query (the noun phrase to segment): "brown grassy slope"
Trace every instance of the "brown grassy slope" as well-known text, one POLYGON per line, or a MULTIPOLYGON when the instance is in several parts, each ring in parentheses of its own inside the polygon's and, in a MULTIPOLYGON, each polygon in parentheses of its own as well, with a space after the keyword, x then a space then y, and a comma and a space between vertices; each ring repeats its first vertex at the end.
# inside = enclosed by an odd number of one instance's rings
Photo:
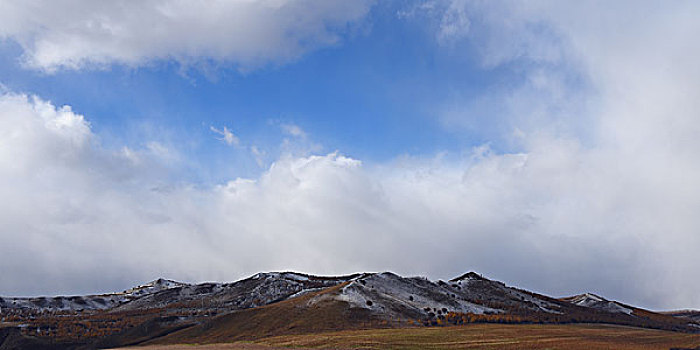
POLYGON ((0 328, 0 350, 30 349, 35 350, 56 350, 71 349, 80 345, 81 344, 54 343, 46 339, 42 339, 34 337, 29 337, 22 334, 18 328, 8 327, 0 328))
POLYGON ((513 325, 491 324, 473 324, 467 326, 453 327, 348 330, 299 335, 289 335, 258 339, 255 344, 238 342, 234 343, 201 345, 159 345, 131 348, 127 350, 275 350, 287 347, 302 349, 392 349, 403 350, 426 349, 442 350, 455 349, 502 349, 506 350, 523 349, 542 350, 546 349, 579 350, 667 350, 673 347, 681 347, 692 348, 700 345, 700 335, 618 326, 581 324, 573 325, 513 325))
POLYGON ((191 326, 190 324, 162 324, 161 322, 162 318, 157 317, 140 324, 133 328, 129 328, 119 333, 99 339, 86 348, 111 348, 119 346, 126 346, 134 344, 139 344, 151 339, 165 335, 174 332, 183 328, 191 326))
MULTIPOLYGON (((245 342, 236 342, 234 343, 221 343, 200 345, 184 344, 160 345, 153 345, 124 348, 114 349, 117 350, 289 350, 289 347, 276 347, 245 342)), ((310 350, 313 348, 293 348, 297 350, 310 350)), ((340 349, 332 349, 335 350, 342 350, 340 349)))
POLYGON ((329 296, 337 294, 339 289, 347 284, 340 285, 291 299, 268 305, 251 309, 242 310, 216 317, 200 325, 188 328, 148 342, 146 344, 210 343, 227 342, 238 340, 247 340, 286 334, 305 334, 331 330, 354 329, 361 327, 373 318, 366 309, 349 308, 347 303, 334 300, 325 300, 312 305, 308 305, 309 300, 316 297, 329 296))
POLYGON ((580 350, 617 349, 621 350, 644 349, 662 349, 667 350, 672 347, 693 347, 700 346, 700 335, 619 326, 582 324, 574 325, 520 325, 476 324, 459 327, 410 328, 394 329, 355 330, 303 335, 281 336, 263 339, 258 342, 269 346, 342 348, 363 349, 485 349, 563 349, 580 350))

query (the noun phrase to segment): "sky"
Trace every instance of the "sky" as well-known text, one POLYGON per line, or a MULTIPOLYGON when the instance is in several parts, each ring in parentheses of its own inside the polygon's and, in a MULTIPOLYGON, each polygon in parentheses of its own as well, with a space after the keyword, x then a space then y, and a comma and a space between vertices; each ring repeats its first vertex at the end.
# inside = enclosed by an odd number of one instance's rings
POLYGON ((185 281, 234 281, 262 271, 294 271, 327 275, 381 270, 446 280, 471 270, 519 287, 555 296, 592 292, 633 305, 656 309, 700 308, 700 253, 700 50, 700 2, 607 1, 331 0, 252 0, 196 2, 165 0, 95 2, 86 0, 0 0, 0 272, 0 296, 79 294, 118 291, 161 277, 185 281))

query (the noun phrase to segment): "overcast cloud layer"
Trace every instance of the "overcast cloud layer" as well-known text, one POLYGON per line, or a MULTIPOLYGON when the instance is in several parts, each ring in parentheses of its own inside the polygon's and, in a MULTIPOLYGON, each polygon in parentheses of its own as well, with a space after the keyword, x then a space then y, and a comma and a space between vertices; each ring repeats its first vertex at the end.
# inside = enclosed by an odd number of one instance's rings
MULTIPOLYGON (((435 38, 440 44, 457 47, 464 39, 473 42, 485 69, 512 64, 521 65, 529 77, 523 83, 473 101, 456 101, 448 106, 436 106, 436 118, 448 128, 471 128, 473 118, 497 112, 499 137, 521 150, 506 154, 493 152, 488 145, 465 151, 461 156, 402 157, 384 164, 365 164, 342 154, 284 155, 257 179, 238 179, 213 187, 168 182, 167 149, 153 142, 143 149, 105 150, 89 126, 89 118, 36 97, 6 91, 0 99, 0 252, 0 292, 7 294, 108 290, 161 275, 188 280, 231 280, 265 270, 294 270, 322 274, 385 270, 445 279, 471 269, 525 287, 557 295, 590 291, 633 304, 656 308, 699 307, 700 229, 700 82, 697 3, 648 4, 616 5, 529 2, 506 5, 456 0, 408 9, 400 15, 420 20, 421 13, 438 18, 435 38)), ((271 33, 262 39, 212 37, 198 47, 198 36, 216 25, 208 18, 188 18, 195 29, 182 41, 152 45, 132 40, 141 22, 120 21, 119 46, 105 37, 87 38, 87 33, 62 22, 41 26, 20 15, 0 31, 22 43, 29 66, 46 70, 112 63, 140 64, 152 58, 189 58, 200 56, 247 66, 293 60, 306 50, 309 37, 317 46, 338 42, 325 23, 341 24, 361 20, 368 6, 330 6, 312 14, 293 12, 303 3, 281 1, 235 4, 250 9, 255 32, 271 33), (270 18, 295 18, 292 27, 267 26, 270 18), (290 32, 295 40, 277 46, 290 32)), ((180 5, 171 5, 173 14, 191 14, 180 5)), ((79 17, 88 23, 100 10, 79 17)), ((13 5, 15 15, 28 8, 13 5)), ((175 30, 165 21, 163 32, 175 30)))

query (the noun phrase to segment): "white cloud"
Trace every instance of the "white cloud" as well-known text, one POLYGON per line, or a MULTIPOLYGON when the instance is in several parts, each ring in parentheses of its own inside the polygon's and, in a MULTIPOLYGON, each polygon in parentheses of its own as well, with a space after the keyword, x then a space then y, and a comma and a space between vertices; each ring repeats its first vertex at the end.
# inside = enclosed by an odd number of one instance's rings
MULTIPOLYGON (((484 67, 510 69, 522 74, 523 80, 488 90, 480 99, 464 102, 458 100, 444 110, 443 120, 449 127, 486 128, 489 137, 508 139, 508 130, 517 130, 511 140, 527 153, 529 166, 541 169, 540 180, 531 177, 527 185, 540 190, 537 194, 515 189, 512 193, 530 193, 531 206, 541 232, 574 237, 578 240, 600 239, 597 250, 608 244, 609 253, 622 259, 615 264, 601 257, 607 264, 599 268, 610 274, 609 294, 626 295, 630 285, 638 286, 637 295, 630 301, 649 302, 662 299, 667 305, 684 299, 697 306, 697 298, 690 296, 695 284, 693 274, 700 266, 700 261, 692 251, 700 241, 700 223, 689 214, 700 208, 700 201, 695 199, 700 192, 700 141, 692 136, 700 131, 697 115, 699 109, 700 71, 694 61, 700 58, 700 45, 693 39, 700 26, 689 14, 700 10, 694 2, 678 2, 671 6, 642 2, 592 2, 570 3, 541 1, 500 3, 451 1, 473 17, 469 27, 470 44, 478 51, 484 67), (539 165, 532 164, 536 154, 542 154, 539 165), (674 286, 672 293, 657 286, 674 286)), ((571 271, 581 282, 588 278, 571 271)), ((588 284, 595 284, 595 277, 590 277, 588 284)), ((591 270, 581 267, 584 276, 591 270)))
POLYGON ((396 14, 397 18, 407 20, 418 20, 424 23, 426 22, 436 29, 435 39, 441 44, 454 44, 468 36, 471 22, 467 10, 468 0, 454 0, 450 1, 440 0, 428 0, 430 1, 412 2, 408 3, 398 10, 396 14))
POLYGON ((279 126, 281 127, 283 132, 291 136, 303 138, 307 138, 307 133, 300 127, 297 125, 284 123, 279 126))
POLYGON ((238 146, 240 142, 239 138, 235 135, 225 126, 221 130, 216 128, 212 126, 210 126, 210 130, 222 136, 223 137, 219 139, 224 142, 228 145, 231 145, 238 146))
POLYGON ((442 16, 437 37, 440 42, 448 42, 464 38, 469 32, 470 21, 464 5, 466 1, 454 1, 449 6, 442 16))
POLYGON ((267 154, 264 150, 261 149, 254 145, 250 147, 251 154, 252 154, 256 162, 256 163, 259 167, 263 167, 265 164, 265 158, 267 154))
MULTIPOLYGON (((117 153, 102 149, 84 117, 73 112, 69 106, 57 107, 38 98, 15 94, 2 94, 0 98, 0 183, 0 220, 3 224, 0 230, 0 263, 3 273, 0 277, 0 294, 17 293, 31 285, 43 285, 43 292, 50 292, 50 285, 55 283, 56 288, 67 290, 76 279, 92 276, 99 264, 111 265, 109 247, 117 244, 127 246, 139 236, 122 225, 121 220, 157 221, 148 204, 138 201, 147 197, 135 197, 134 193, 149 192, 149 186, 157 186, 167 179, 168 169, 162 165, 159 155, 149 150, 132 150, 127 147, 117 153), (99 258, 104 252, 105 261, 99 258)), ((121 273, 113 266, 102 271, 113 278, 121 273)), ((128 253, 122 252, 121 258, 128 259, 128 253)))
POLYGON ((172 162, 176 162, 180 160, 179 154, 175 151, 169 148, 163 144, 157 141, 151 141, 146 144, 146 149, 152 154, 158 158, 165 161, 172 162))
POLYGON ((289 136, 283 138, 280 150, 282 155, 306 156, 321 153, 324 149, 323 145, 315 142, 310 138, 308 133, 301 127, 293 123, 280 122, 279 120, 271 120, 268 122, 272 125, 278 125, 284 135, 289 136))
POLYGON ((24 51, 24 61, 30 67, 48 72, 60 69, 81 69, 87 67, 105 67, 114 63, 137 67, 153 60, 175 60, 185 65, 196 64, 208 61, 233 65, 243 70, 253 69, 268 64, 280 64, 295 60, 305 53, 318 48, 337 44, 348 27, 362 21, 372 3, 368 0, 347 1, 341 0, 316 1, 305 0, 212 1, 203 6, 197 2, 171 0, 167 1, 114 1, 103 3, 81 0, 52 1, 24 0, 11 0, 0 3, 0 38, 11 38, 20 44, 24 51))

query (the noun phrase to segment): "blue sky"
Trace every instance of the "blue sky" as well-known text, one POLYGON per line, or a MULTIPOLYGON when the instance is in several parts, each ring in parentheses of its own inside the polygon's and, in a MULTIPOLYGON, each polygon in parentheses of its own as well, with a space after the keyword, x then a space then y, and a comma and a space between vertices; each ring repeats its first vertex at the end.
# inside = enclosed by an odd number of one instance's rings
POLYGON ((533 2, 448 0, 420 1, 333 1, 291 0, 212 3, 195 10, 192 3, 171 1, 112 2, 24 0, 0 3, 0 158, 0 250, 0 295, 68 294, 119 290, 160 276, 188 281, 235 280, 261 271, 290 270, 327 275, 386 270, 448 279, 471 269, 515 285, 554 295, 566 295, 589 291, 632 304, 654 308, 700 307, 697 291, 700 195, 699 86, 696 2, 681 2, 660 6, 651 2, 533 2))

